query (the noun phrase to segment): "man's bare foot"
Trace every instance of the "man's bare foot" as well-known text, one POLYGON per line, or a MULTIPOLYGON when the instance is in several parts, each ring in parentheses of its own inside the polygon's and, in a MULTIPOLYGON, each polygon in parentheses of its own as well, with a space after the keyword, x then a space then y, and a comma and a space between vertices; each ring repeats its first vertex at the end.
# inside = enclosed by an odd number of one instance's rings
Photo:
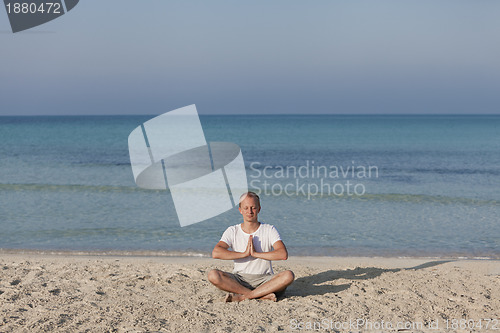
POLYGON ((269 300, 275 302, 277 302, 277 298, 275 294, 273 293, 269 293, 271 294, 268 294, 258 299, 263 300, 269 300))
MULTIPOLYGON (((224 301, 227 302, 239 302, 244 300, 247 299, 244 295, 233 293, 228 293, 226 296, 224 301)), ((259 300, 267 300, 275 302, 277 302, 277 298, 275 294, 273 293, 271 293, 259 298, 259 300)))
POLYGON ((232 293, 228 293, 225 298, 225 302, 239 302, 245 299, 243 295, 239 294, 232 293))

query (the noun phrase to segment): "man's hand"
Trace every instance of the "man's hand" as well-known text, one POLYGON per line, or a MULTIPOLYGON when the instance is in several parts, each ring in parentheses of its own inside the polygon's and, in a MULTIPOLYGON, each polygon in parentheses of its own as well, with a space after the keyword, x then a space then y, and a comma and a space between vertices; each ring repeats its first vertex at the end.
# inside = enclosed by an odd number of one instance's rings
POLYGON ((256 253, 253 242, 253 237, 251 234, 249 238, 249 243, 248 245, 250 249, 250 251, 249 255, 253 257, 254 257, 255 252, 256 253))
POLYGON ((212 258, 217 259, 229 260, 242 259, 250 256, 255 252, 253 244, 253 236, 250 234, 246 248, 244 252, 240 252, 232 251, 228 250, 229 245, 222 241, 217 244, 212 252, 212 258))
POLYGON ((271 261, 274 260, 286 260, 288 257, 288 253, 284 244, 281 240, 276 242, 273 245, 274 250, 273 250, 269 252, 257 252, 254 247, 252 241, 250 255, 255 258, 258 258, 271 261))
POLYGON ((273 246, 274 250, 269 252, 256 252, 253 242, 253 237, 254 236, 250 235, 248 241, 247 246, 244 252, 237 252, 228 250, 229 246, 225 242, 221 241, 215 246, 211 256, 215 259, 232 260, 245 258, 250 256, 256 258, 267 260, 286 260, 288 257, 288 253, 285 246, 281 240, 274 243, 273 246))
POLYGON ((238 259, 242 259, 250 256, 251 251, 251 247, 253 247, 252 236, 251 237, 244 252, 229 251, 229 245, 223 241, 219 241, 214 248, 212 252, 212 256, 214 259, 233 260, 238 259))
POLYGON ((254 236, 250 235, 248 241, 246 249, 244 253, 245 255, 244 257, 252 256, 253 252, 254 252, 253 241, 253 237, 254 236))

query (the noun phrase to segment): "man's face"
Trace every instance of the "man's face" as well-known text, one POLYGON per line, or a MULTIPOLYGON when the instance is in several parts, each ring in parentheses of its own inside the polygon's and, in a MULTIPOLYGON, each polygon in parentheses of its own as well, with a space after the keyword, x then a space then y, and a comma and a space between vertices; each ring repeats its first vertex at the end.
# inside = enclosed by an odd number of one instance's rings
POLYGON ((245 221, 252 222, 257 221, 257 216, 260 210, 260 207, 257 199, 247 196, 241 203, 240 207, 239 208, 240 213, 242 214, 245 221))

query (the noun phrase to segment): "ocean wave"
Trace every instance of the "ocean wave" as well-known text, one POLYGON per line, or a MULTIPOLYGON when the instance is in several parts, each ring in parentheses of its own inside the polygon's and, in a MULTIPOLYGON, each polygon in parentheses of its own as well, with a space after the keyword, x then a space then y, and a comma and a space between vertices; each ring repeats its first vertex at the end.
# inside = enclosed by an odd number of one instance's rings
MULTIPOLYGON (((315 195, 308 194, 308 192, 294 191, 292 195, 287 195, 284 191, 277 196, 271 192, 267 193, 256 189, 252 189, 260 194, 267 195, 271 197, 288 197, 291 199, 305 199, 319 200, 323 199, 346 200, 351 200, 377 202, 416 203, 449 204, 458 204, 480 206, 500 206, 500 200, 463 197, 458 197, 438 195, 422 194, 392 193, 366 193, 362 195, 348 194, 323 193, 315 195)), ((155 192, 159 193, 165 191, 169 192, 169 190, 153 190, 143 189, 136 186, 91 185, 77 184, 0 184, 0 191, 20 191, 75 192, 102 192, 133 193, 151 193, 155 192)))
POLYGON ((454 169, 448 168, 411 168, 413 169, 401 170, 397 170, 400 172, 402 171, 410 173, 430 173, 444 175, 452 174, 457 175, 485 175, 500 176, 500 169, 478 169, 458 168, 454 169))
MULTIPOLYGON (((465 168, 447 168, 403 167, 396 168, 383 166, 376 163, 369 164, 355 163, 350 164, 346 163, 330 164, 321 164, 318 160, 316 163, 308 164, 302 164, 298 163, 297 165, 285 164, 274 164, 271 166, 264 163, 257 163, 246 165, 247 173, 257 170, 261 172, 266 168, 271 170, 267 172, 274 173, 281 169, 286 174, 287 170, 291 169, 293 177, 293 169, 304 168, 313 175, 318 174, 318 172, 324 173, 325 167, 328 173, 332 171, 332 167, 338 169, 339 178, 342 179, 352 177, 353 167, 355 175, 362 168, 369 169, 369 167, 377 167, 383 175, 383 177, 396 177, 403 173, 406 175, 411 174, 428 174, 451 175, 483 175, 500 176, 500 169, 494 168, 487 169, 465 168), (320 167, 322 171, 318 171, 320 167)), ((322 178, 319 176, 311 176, 311 178, 322 178)))
POLYGON ((376 201, 380 201, 421 203, 455 204, 477 205, 500 206, 500 200, 485 199, 481 199, 462 197, 454 197, 437 195, 415 194, 407 194, 389 193, 387 194, 366 194, 359 196, 353 199, 376 201))
MULTIPOLYGON (((332 193, 328 194, 312 195, 298 191, 293 193, 293 194, 290 198, 298 197, 310 200, 330 199, 339 200, 368 201, 373 202, 384 202, 407 203, 421 203, 444 204, 458 204, 480 206, 500 206, 500 200, 471 198, 463 197, 455 197, 438 195, 418 194, 386 193, 366 193, 362 195, 349 195, 345 194, 339 195, 332 193)), ((287 195, 283 193, 277 197, 286 197, 287 195)), ((259 195, 263 194, 267 194, 262 191, 259 195)), ((272 196, 276 196, 269 193, 272 196)))
POLYGON ((69 255, 74 256, 112 256, 141 257, 188 257, 211 258, 211 254, 208 252, 185 250, 162 251, 156 250, 78 250, 54 250, 46 249, 48 250, 34 249, 0 249, 0 253, 4 254, 27 255, 60 255, 65 256, 69 255))
MULTIPOLYGON (((476 253, 445 251, 412 251, 414 252, 395 250, 376 251, 361 249, 335 249, 335 251, 328 251, 332 249, 318 248, 292 248, 288 249, 293 253, 292 257, 300 258, 301 257, 317 258, 322 257, 341 257, 390 258, 410 259, 414 258, 437 259, 464 260, 496 260, 500 259, 498 253, 485 252, 480 255, 476 253)), ((101 250, 73 250, 69 249, 65 250, 47 249, 6 249, 0 248, 0 254, 23 255, 62 256, 122 257, 171 258, 211 258, 211 253, 204 251, 185 249, 187 250, 121 250, 117 249, 101 250)))
POLYGON ((30 184, 0 184, 0 191, 38 191, 61 192, 119 192, 123 193, 130 192, 160 192, 160 190, 147 190, 134 186, 124 186, 102 185, 95 185, 73 184, 52 184, 32 183, 30 184))

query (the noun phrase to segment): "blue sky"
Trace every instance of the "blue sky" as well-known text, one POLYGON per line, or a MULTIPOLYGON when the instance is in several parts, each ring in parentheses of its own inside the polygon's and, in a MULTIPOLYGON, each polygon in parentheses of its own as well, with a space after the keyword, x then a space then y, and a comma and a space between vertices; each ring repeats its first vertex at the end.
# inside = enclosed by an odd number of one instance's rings
POLYGON ((0 8, 0 115, 119 114, 157 114, 190 104, 196 104, 200 114, 272 114, 277 113, 368 114, 393 113, 408 114, 423 113, 438 114, 500 114, 500 1, 468 1, 454 0, 432 1, 335 1, 257 0, 253 1, 215 0, 210 1, 122 0, 82 0, 73 10, 60 18, 25 32, 12 34, 5 10, 0 8))

